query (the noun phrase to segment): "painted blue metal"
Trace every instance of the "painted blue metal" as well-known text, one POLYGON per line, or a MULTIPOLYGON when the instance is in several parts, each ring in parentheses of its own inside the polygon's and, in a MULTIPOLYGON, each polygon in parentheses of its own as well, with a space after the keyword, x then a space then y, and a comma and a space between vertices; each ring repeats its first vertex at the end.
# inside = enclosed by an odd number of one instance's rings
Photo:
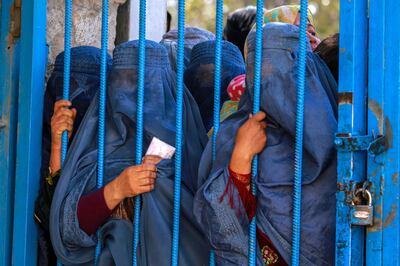
POLYGON ((172 239, 172 247, 171 266, 177 266, 179 263, 179 245, 180 223, 180 208, 181 178, 182 156, 182 145, 183 130, 182 126, 183 110, 183 99, 184 81, 183 77, 184 73, 184 55, 185 11, 185 0, 179 0, 178 5, 178 40, 177 63, 177 81, 176 104, 176 139, 175 144, 176 148, 175 159, 175 169, 174 192, 173 226, 172 230, 173 234, 172 239))
MULTIPOLYGON (((63 100, 69 100, 70 82, 70 70, 71 44, 72 22, 72 0, 65 0, 65 25, 64 30, 65 28, 64 37, 64 62, 63 85, 63 100)), ((61 165, 63 165, 67 154, 68 142, 68 132, 64 131, 62 135, 62 140, 61 161, 61 165)))
MULTIPOLYGON (((146 0, 140 0, 139 15, 139 54, 138 59, 139 63, 138 74, 137 113, 137 128, 136 151, 136 164, 142 164, 143 124, 144 93, 145 66, 145 51, 146 29, 146 0)), ((141 199, 138 195, 135 199, 134 219, 133 252, 133 265, 137 266, 137 248, 139 241, 139 225, 140 221, 141 199)))
MULTIPOLYGON (((101 49, 101 55, 100 78, 99 108, 98 129, 98 151, 97 158, 98 162, 97 181, 97 188, 103 187, 104 179, 104 170, 105 132, 105 124, 106 102, 106 95, 107 73, 107 61, 108 39, 108 15, 109 11, 108 4, 108 0, 102 0, 102 22, 101 49)), ((99 256, 101 251, 102 244, 100 240, 99 240, 96 247, 95 261, 95 265, 97 265, 99 256)))
MULTIPOLYGON (((384 87, 385 72, 383 71, 385 63, 385 47, 384 43, 385 33, 385 8, 386 0, 379 1, 370 1, 369 24, 369 46, 368 99, 368 132, 375 132, 375 134, 383 134, 384 128, 384 87)), ((373 195, 374 215, 374 223, 372 227, 367 228, 366 247, 366 265, 382 265, 383 259, 382 255, 383 241, 383 199, 384 162, 386 154, 373 158, 368 158, 368 164, 367 173, 368 179, 371 183, 370 191, 373 195)))
MULTIPOLYGON (((256 25, 256 45, 255 49, 254 72, 254 84, 253 107, 253 115, 260 111, 260 87, 261 83, 262 63, 262 46, 263 30, 262 30, 264 10, 264 0, 257 0, 256 25)), ((253 218, 250 222, 249 229, 249 247, 248 252, 249 254, 248 265, 252 266, 256 265, 257 250, 256 229, 257 225, 256 224, 256 213, 253 218)), ((256 180, 258 173, 258 156, 255 156, 252 163, 252 178, 251 187, 252 193, 255 197, 257 195, 256 180)))
POLYGON ((381 133, 387 136, 386 144, 388 149, 385 154, 368 160, 368 177, 372 184, 371 190, 374 196, 375 213, 374 218, 374 226, 367 229, 366 256, 366 265, 400 265, 400 259, 398 255, 400 250, 399 202, 400 190, 399 178, 400 164, 400 148, 399 144, 400 130, 399 124, 400 120, 399 112, 400 88, 400 52, 399 48, 400 38, 398 30, 400 26, 400 17, 393 15, 400 11, 398 1, 392 0, 370 1, 370 47, 369 54, 370 60, 368 104, 368 124, 369 130, 381 133))
POLYGON ((336 149, 341 152, 368 151, 369 156, 375 156, 380 154, 385 151, 386 147, 385 146, 386 140, 385 136, 381 135, 375 136, 371 135, 355 136, 341 136, 341 134, 337 134, 335 141, 336 149))
POLYGON ((13 239, 12 265, 35 265, 37 256, 37 237, 36 226, 33 219, 34 204, 38 191, 40 176, 41 139, 42 131, 42 112, 44 88, 44 80, 47 61, 46 32, 46 0, 41 0, 31 1, 23 0, 20 48, 20 64, 18 106, 18 122, 17 151, 15 183, 13 239))
POLYGON ((294 176, 293 207, 292 236, 292 248, 291 257, 292 265, 299 265, 300 261, 300 250, 301 228, 301 207, 302 185, 302 169, 303 147, 304 112, 304 99, 305 89, 306 61, 307 43, 308 39, 306 35, 307 24, 308 4, 308 0, 301 0, 300 5, 300 21, 299 44, 298 72, 297 75, 297 97, 296 120, 296 138, 294 176))
POLYGON ((212 157, 215 161, 216 151, 216 139, 219 128, 220 123, 220 101, 221 79, 221 55, 222 43, 223 21, 223 0, 216 0, 216 36, 215 57, 215 61, 214 84, 214 95, 213 122, 212 149, 212 157))
MULTIPOLYGON (((213 118, 213 123, 212 146, 212 160, 214 161, 216 157, 216 140, 219 129, 220 123, 220 103, 221 81, 221 64, 222 46, 223 24, 223 0, 216 0, 216 36, 215 59, 214 86, 214 95, 213 118)), ((213 250, 211 250, 210 255, 210 260, 209 265, 211 266, 215 265, 215 255, 213 250)))
POLYGON ((215 264, 215 254, 214 250, 211 250, 210 253, 210 259, 209 264, 210 266, 214 266, 215 264))
MULTIPOLYGON (((340 40, 340 50, 339 91, 339 118, 338 131, 342 136, 361 135, 366 135, 366 100, 367 55, 368 19, 367 21, 368 9, 368 0, 362 0, 354 1, 342 0, 340 3, 340 27, 341 31, 340 40)), ((359 182, 365 179, 365 152, 349 152, 338 152, 338 180, 336 226, 336 265, 363 265, 364 261, 364 233, 365 229, 362 227, 350 226, 349 215, 349 205, 351 201, 347 192, 350 188, 350 182, 359 182)))
MULTIPOLYGON (((71 45, 72 23, 72 0, 65 0, 65 16, 64 39, 64 55, 63 78, 63 100, 69 100, 70 92, 70 73, 71 51, 71 45)), ((63 166, 65 160, 67 155, 68 143, 69 138, 68 137, 68 131, 64 131, 62 134, 61 160, 61 166, 63 166)), ((57 266, 61 266, 62 265, 60 261, 57 261, 57 266)))
POLYGON ((14 184, 15 167, 16 145, 16 139, 18 92, 19 52, 18 39, 15 39, 10 32, 12 16, 10 11, 14 3, 12 0, 3 0, 0 5, 0 63, 0 96, 0 190, 0 265, 11 265, 11 259, 12 236, 13 216, 14 184))

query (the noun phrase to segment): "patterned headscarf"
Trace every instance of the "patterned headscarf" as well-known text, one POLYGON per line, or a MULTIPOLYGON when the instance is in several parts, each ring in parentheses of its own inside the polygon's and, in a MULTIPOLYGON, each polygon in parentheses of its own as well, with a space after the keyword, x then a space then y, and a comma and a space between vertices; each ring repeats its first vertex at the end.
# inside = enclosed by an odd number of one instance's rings
MULTIPOLYGON (((300 6, 298 5, 284 5, 272 9, 266 10, 264 10, 263 26, 269 23, 276 22, 278 22, 290 24, 294 24, 296 20, 296 18, 300 11, 300 6)), ((308 9, 308 15, 307 15, 309 23, 314 26, 314 19, 312 13, 310 9, 308 9)), ((245 60, 247 57, 247 41, 244 48, 244 52, 245 60)), ((253 29, 255 29, 256 25, 255 26, 254 24, 253 29)))
MULTIPOLYGON (((286 5, 278 7, 269 10, 265 10, 264 13, 264 17, 263 21, 264 25, 268 23, 274 22, 278 22, 290 24, 294 24, 295 21, 297 16, 300 11, 300 6, 298 5, 286 5)), ((308 9, 308 19, 311 24, 314 25, 314 21, 313 16, 310 9, 308 9)))

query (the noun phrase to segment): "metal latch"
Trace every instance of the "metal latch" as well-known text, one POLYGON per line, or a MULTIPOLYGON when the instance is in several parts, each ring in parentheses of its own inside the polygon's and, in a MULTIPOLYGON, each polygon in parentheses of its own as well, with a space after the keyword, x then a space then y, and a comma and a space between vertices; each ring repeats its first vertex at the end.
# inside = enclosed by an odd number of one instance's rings
POLYGON ((349 134, 337 133, 335 141, 336 149, 340 152, 368 151, 370 155, 374 156, 378 155, 382 153, 386 150, 386 140, 384 135, 380 135, 376 136, 376 137, 372 135, 352 136, 349 134))

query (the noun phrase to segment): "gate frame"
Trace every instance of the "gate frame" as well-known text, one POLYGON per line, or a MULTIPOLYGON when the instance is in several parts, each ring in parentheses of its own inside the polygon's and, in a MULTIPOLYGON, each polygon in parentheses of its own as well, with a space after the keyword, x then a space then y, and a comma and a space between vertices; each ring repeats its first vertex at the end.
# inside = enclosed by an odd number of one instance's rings
MULTIPOLYGON (((366 112, 367 74, 368 6, 368 0, 340 0, 340 30, 339 65, 339 82, 338 90, 339 94, 338 113, 338 133, 345 136, 358 136, 366 134, 366 112)), ((364 261, 364 247, 365 231, 363 227, 359 227, 351 226, 349 217, 351 194, 347 192, 351 190, 351 182, 361 182, 365 180, 366 170, 366 152, 339 151, 338 154, 338 180, 337 178, 338 189, 336 195, 336 265, 346 266, 351 265, 363 265, 364 261)))

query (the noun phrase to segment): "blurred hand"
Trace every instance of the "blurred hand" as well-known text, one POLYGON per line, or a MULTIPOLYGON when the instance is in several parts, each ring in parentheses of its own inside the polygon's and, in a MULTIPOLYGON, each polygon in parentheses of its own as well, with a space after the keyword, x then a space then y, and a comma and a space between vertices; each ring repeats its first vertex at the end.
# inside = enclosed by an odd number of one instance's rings
POLYGON ((50 169, 50 174, 53 175, 61 168, 61 158, 62 134, 65 130, 68 131, 68 136, 70 137, 73 130, 73 126, 77 113, 76 109, 67 109, 73 104, 69 101, 64 100, 60 100, 55 103, 54 108, 54 113, 51 119, 51 149, 49 165, 50 169))
POLYGON ((254 156, 261 152, 265 148, 267 139, 266 131, 267 123, 265 122, 266 114, 263 112, 259 112, 254 115, 250 115, 249 119, 239 128, 236 136, 234 149, 231 157, 230 168, 233 171, 240 174, 247 174, 251 172, 251 164, 254 156))
POLYGON ((61 144, 62 134, 64 131, 68 131, 68 136, 70 137, 72 133, 73 129, 73 125, 76 117, 77 112, 75 108, 67 109, 73 104, 69 101, 64 100, 60 100, 55 103, 54 108, 54 113, 51 119, 51 127, 52 143, 52 147, 57 149, 61 149, 61 144))

